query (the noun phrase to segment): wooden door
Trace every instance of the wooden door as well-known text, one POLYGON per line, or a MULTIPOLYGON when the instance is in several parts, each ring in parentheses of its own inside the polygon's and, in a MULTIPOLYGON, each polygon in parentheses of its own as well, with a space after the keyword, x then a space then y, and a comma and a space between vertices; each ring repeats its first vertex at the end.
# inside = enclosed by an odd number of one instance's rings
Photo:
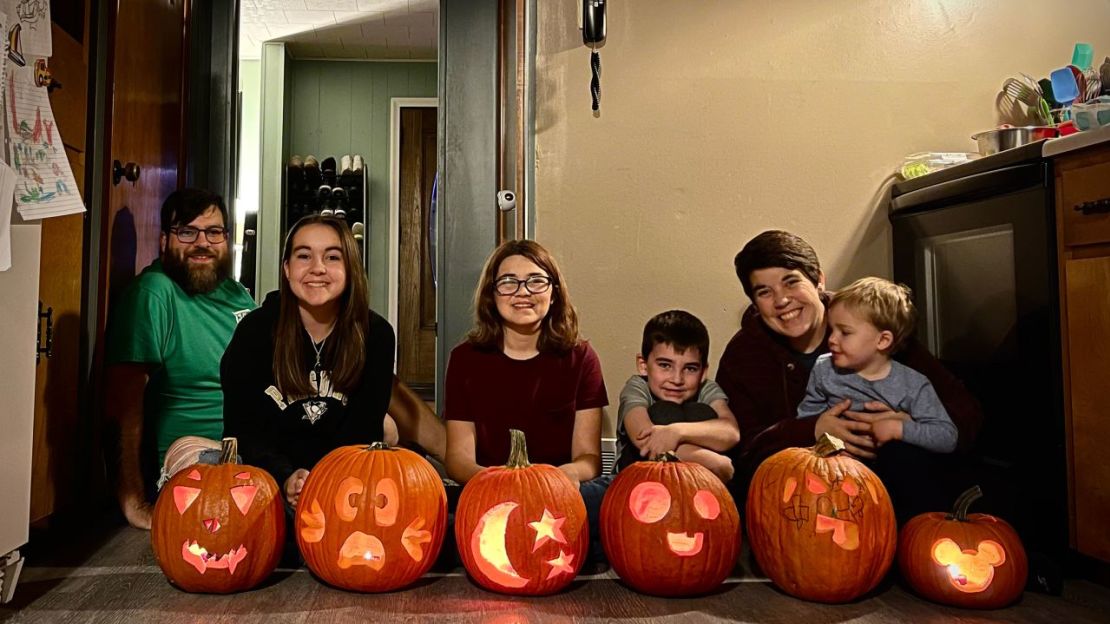
MULTIPOLYGON (((43 310, 51 310, 52 336, 51 356, 39 359, 36 377, 30 520, 35 522, 47 517, 57 509, 72 505, 77 497, 77 481, 88 461, 87 446, 78 442, 87 438, 87 422, 82 424, 78 390, 81 370, 82 281, 86 213, 46 219, 41 222, 41 251, 39 297, 43 310)), ((53 76, 63 87, 50 92, 51 106, 74 177, 85 200, 85 178, 89 51, 89 0, 68 0, 55 3, 55 21, 52 25, 53 54, 50 65, 53 76)))
POLYGON ((436 295, 432 269, 435 259, 431 257, 429 241, 432 187, 436 173, 437 109, 433 107, 403 107, 400 111, 401 133, 399 177, 398 310, 397 326, 398 342, 398 376, 425 398, 435 393, 436 295))
POLYGON ((1094 257, 1071 257, 1065 260, 1067 339, 1070 379, 1070 445, 1072 460, 1073 491, 1081 494, 1074 497, 1074 544, 1080 552, 1110 562, 1110 534, 1107 530, 1107 512, 1110 508, 1110 463, 1105 460, 1110 444, 1110 406, 1106 398, 1106 386, 1110 375, 1110 248, 1105 247, 1094 257))

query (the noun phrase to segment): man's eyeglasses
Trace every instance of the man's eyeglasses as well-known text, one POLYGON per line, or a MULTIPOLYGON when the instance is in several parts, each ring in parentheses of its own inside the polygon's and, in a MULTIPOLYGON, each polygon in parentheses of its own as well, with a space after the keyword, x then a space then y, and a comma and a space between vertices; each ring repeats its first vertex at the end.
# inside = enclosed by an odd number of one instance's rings
POLYGON ((203 232, 208 242, 214 244, 221 243, 226 239, 227 233, 227 229, 223 227, 214 226, 202 230, 191 226, 183 226, 179 227, 171 227, 170 232, 175 234, 176 238, 182 243, 194 243, 198 238, 201 232, 203 232))
POLYGON ((502 277, 496 280, 494 284, 495 291, 499 294, 505 296, 510 296, 516 294, 523 285, 527 292, 531 294, 541 294, 552 288, 552 282, 551 277, 536 275, 523 279, 519 279, 508 276, 502 277))

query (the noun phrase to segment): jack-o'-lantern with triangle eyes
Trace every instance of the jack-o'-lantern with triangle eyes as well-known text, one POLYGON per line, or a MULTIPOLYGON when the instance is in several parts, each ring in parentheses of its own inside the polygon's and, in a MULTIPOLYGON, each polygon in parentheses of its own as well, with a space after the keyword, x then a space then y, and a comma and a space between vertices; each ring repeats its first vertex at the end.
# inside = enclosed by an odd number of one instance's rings
POLYGON ((152 545, 157 561, 170 582, 186 591, 212 593, 230 593, 253 588, 267 578, 276 566, 281 554, 286 530, 282 498, 276 482, 266 471, 252 466, 236 464, 237 444, 235 438, 225 438, 222 443, 220 463, 214 465, 196 464, 179 471, 163 486, 153 512, 151 534, 152 545))
POLYGON ((602 542, 610 564, 623 581, 639 591, 658 596, 686 596, 706 593, 718 587, 734 567, 740 542, 740 522, 736 507, 724 484, 709 470, 696 463, 679 462, 672 453, 650 461, 637 462, 620 471, 608 489, 602 506, 600 520, 602 542))
POLYGON ((869 468, 843 451, 843 441, 826 434, 811 448, 789 448, 772 455, 759 466, 751 482, 747 503, 747 523, 751 548, 762 570, 783 591, 802 599, 833 603, 850 601, 871 590, 882 580, 892 564, 896 548, 896 526, 892 503, 882 482, 869 468))
POLYGON ((983 494, 977 485, 963 493, 957 500, 951 513, 932 512, 914 516, 902 529, 899 542, 899 567, 903 577, 918 594, 935 602, 966 608, 994 609, 1009 605, 1020 597, 1027 581, 1028 569, 1027 557, 1020 539, 1012 526, 1000 518, 986 514, 968 514, 968 507, 983 494))
POLYGON ((295 523, 296 539, 307 566, 322 580, 336 587, 363 592, 385 592, 407 586, 424 574, 434 563, 442 546, 447 524, 446 493, 439 475, 427 461, 412 451, 379 443, 338 447, 322 458, 310 472, 299 497, 295 523))
POLYGON ((543 595, 557 592, 573 581, 586 555, 589 537, 585 505, 578 489, 562 471, 549 464, 529 464, 523 432, 511 430, 511 449, 507 464, 502 467, 490 467, 475 475, 466 485, 461 493, 455 519, 455 533, 461 560, 472 579, 484 588, 501 593, 520 595, 543 595))

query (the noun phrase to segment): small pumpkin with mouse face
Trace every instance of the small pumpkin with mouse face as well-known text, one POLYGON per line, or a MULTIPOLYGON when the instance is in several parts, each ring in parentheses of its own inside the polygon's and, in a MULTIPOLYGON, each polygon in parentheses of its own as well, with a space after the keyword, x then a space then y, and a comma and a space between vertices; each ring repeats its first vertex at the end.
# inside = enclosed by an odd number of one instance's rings
POLYGON ((968 514, 968 507, 983 494, 976 485, 960 495, 951 513, 931 512, 916 516, 903 526, 899 542, 899 568, 903 576, 916 593, 935 602, 966 608, 992 609, 1006 606, 1019 599, 1027 582, 1028 562, 1021 540, 1012 526, 1004 520, 988 514, 968 514))

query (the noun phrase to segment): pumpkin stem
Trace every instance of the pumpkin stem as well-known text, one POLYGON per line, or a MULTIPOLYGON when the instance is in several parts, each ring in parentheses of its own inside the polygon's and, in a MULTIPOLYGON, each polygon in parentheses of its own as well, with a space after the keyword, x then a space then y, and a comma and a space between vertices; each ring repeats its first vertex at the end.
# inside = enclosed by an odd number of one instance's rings
POLYGON ((651 460, 652 461, 664 463, 671 462, 679 462, 681 461, 678 457, 674 451, 668 451, 658 455, 651 460))
POLYGON ((506 468, 525 468, 531 465, 528 458, 525 435, 522 431, 510 428, 511 446, 506 468))
POLYGON ((221 456, 219 462, 221 464, 230 464, 237 463, 238 459, 237 444, 237 439, 233 437, 227 437, 222 439, 221 446, 221 456))
POLYGON ((828 457, 844 450, 845 447, 843 441, 838 438, 825 432, 817 441, 812 450, 818 457, 828 457))
POLYGON ((962 493, 957 499, 954 504, 952 512, 947 515, 948 519, 954 519, 961 522, 966 522, 969 507, 975 501, 982 497, 983 494, 980 486, 976 485, 962 493))
POLYGON ((391 448, 388 444, 383 441, 376 441, 368 444, 367 450, 390 450, 391 448))

